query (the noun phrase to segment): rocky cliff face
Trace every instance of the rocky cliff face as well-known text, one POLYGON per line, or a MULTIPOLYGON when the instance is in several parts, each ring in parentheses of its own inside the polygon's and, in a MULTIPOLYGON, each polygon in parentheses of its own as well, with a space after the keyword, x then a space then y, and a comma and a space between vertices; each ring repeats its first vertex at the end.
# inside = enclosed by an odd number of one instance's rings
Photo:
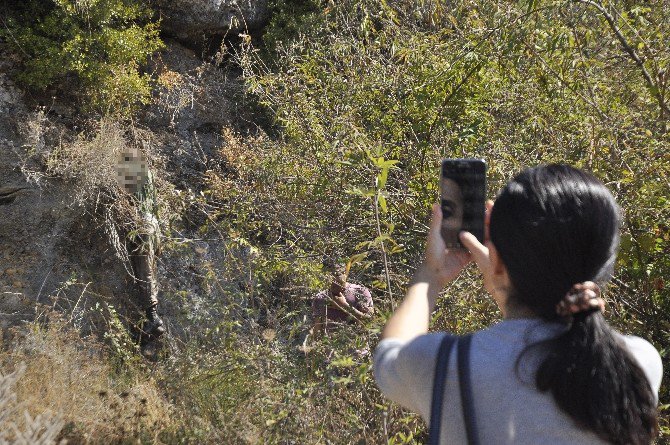
MULTIPOLYGON (((0 212, 0 329, 33 318, 44 304, 62 307, 75 317, 101 303, 114 306, 131 326, 140 319, 136 293, 127 265, 120 260, 110 242, 98 200, 79 200, 77 184, 47 170, 46 159, 59 144, 74 140, 80 130, 74 126, 76 118, 73 108, 56 97, 46 106, 28 97, 10 79, 16 64, 0 53, 0 212)), ((157 95, 156 103, 142 111, 135 125, 144 132, 147 147, 161 169, 162 180, 172 188, 173 193, 196 194, 201 190, 204 172, 222 162, 219 153, 225 129, 242 130, 245 124, 243 105, 238 99, 243 89, 234 73, 200 60, 195 53, 176 41, 167 41, 167 46, 153 67, 157 76, 166 79, 157 95)), ((179 255, 162 257, 159 263, 162 293, 160 311, 173 331, 180 329, 173 315, 198 307, 206 307, 206 302, 197 302, 198 282, 197 263, 205 258, 220 260, 215 243, 191 242, 179 255)), ((180 11, 184 3, 193 7, 179 15, 179 20, 203 19, 215 21, 189 25, 173 20, 171 26, 177 35, 193 37, 199 31, 216 32, 229 29, 230 17, 242 9, 219 2, 165 2, 165 11, 180 11), (219 8, 216 22, 211 8, 219 8)), ((260 24, 261 12, 255 12, 253 23, 260 24)), ((91 324, 90 320, 81 322, 84 328, 91 324)), ((189 236, 182 230, 177 236, 189 236)))
POLYGON ((203 37, 228 35, 233 36, 241 32, 258 30, 266 24, 269 18, 268 0, 158 0, 157 4, 161 12, 163 30, 173 36, 181 40, 195 42, 201 41, 203 37))
POLYGON ((110 247, 100 219, 95 214, 95 207, 78 199, 76 185, 49 174, 46 170, 45 160, 51 150, 77 130, 70 127, 68 118, 57 115, 52 109, 68 110, 67 105, 59 106, 54 99, 54 108, 49 110, 31 101, 9 78, 14 66, 8 62, 11 58, 2 58, 6 61, 0 68, 0 321, 0 327, 6 327, 34 317, 46 305, 54 305, 80 312, 94 303, 92 297, 116 305, 120 302, 131 301, 133 291, 130 278, 110 247))

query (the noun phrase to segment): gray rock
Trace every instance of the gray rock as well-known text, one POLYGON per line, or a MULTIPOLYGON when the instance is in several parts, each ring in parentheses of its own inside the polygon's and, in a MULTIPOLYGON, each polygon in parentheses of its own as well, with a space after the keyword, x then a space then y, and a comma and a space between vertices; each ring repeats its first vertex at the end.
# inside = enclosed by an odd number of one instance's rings
POLYGON ((15 87, 13 83, 8 77, 5 73, 0 73, 0 113, 9 111, 13 107, 18 105, 21 99, 21 94, 19 90, 15 87))
MULTIPOLYGON (((0 73, 0 329, 32 319, 41 312, 36 305, 45 304, 60 308, 89 308, 101 299, 98 289, 103 286, 120 290, 120 298, 105 300, 129 313, 134 310, 133 299, 127 296, 133 289, 122 264, 114 257, 99 221, 93 220, 87 207, 76 205, 75 187, 71 184, 50 176, 45 172, 42 153, 46 155, 61 140, 67 140, 69 129, 52 123, 41 107, 35 112, 22 92, 9 78, 6 72, 0 73)), ((0 70, 12 70, 0 47, 0 70)))
POLYGON ((162 29, 169 34, 181 40, 198 43, 202 41, 203 37, 236 34, 247 30, 251 31, 262 28, 269 20, 268 0, 158 0, 157 3, 162 15, 162 29))
MULTIPOLYGON (((44 303, 63 311, 85 333, 99 329, 97 304, 111 304, 125 320, 138 321, 137 295, 131 277, 111 246, 97 201, 78 205, 77 184, 47 174, 45 161, 58 143, 76 140, 79 130, 62 116, 71 114, 67 100, 57 97, 46 107, 37 108, 10 79, 7 73, 14 66, 0 49, 0 329, 31 319, 41 310, 37 306, 44 303)), ((225 129, 235 130, 247 124, 242 81, 236 72, 221 65, 202 61, 193 50, 168 38, 166 47, 151 69, 160 80, 154 103, 138 116, 137 126, 149 140, 158 165, 164 162, 161 179, 170 183, 184 195, 195 196, 204 186, 205 173, 224 161, 218 151, 227 143, 225 129)), ((159 312, 169 329, 170 338, 208 327, 205 321, 219 323, 228 294, 237 299, 241 284, 248 286, 245 280, 253 257, 252 249, 238 251, 227 245, 220 232, 201 234, 197 228, 175 231, 178 237, 207 238, 192 247, 165 252, 159 261, 160 293, 159 312), (201 271, 210 266, 217 283, 201 271), (238 271, 237 264, 244 266, 238 271)), ((199 212, 189 216, 189 224, 196 224, 191 216, 202 217, 199 212)))
POLYGON ((223 128, 235 128, 243 113, 243 104, 240 99, 243 95, 243 83, 226 69, 198 58, 195 53, 178 42, 168 39, 158 65, 153 69, 161 79, 154 104, 146 109, 141 118, 142 124, 154 133, 155 148, 168 162, 168 168, 173 176, 169 179, 180 189, 192 188, 198 191, 204 172, 212 167, 211 163, 219 158, 218 151, 224 143, 223 128))

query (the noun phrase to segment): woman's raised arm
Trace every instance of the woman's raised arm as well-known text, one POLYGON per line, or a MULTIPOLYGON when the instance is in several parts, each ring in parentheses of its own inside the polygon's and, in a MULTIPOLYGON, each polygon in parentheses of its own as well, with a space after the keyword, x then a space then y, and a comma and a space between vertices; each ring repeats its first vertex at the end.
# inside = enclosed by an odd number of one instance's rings
POLYGON ((439 205, 435 204, 433 208, 425 256, 424 260, 415 273, 402 303, 390 318, 382 334, 382 338, 395 338, 405 340, 410 340, 427 332, 431 313, 435 306, 438 295, 447 284, 452 281, 471 260, 471 254, 464 250, 447 250, 440 233, 440 228, 442 215, 439 205))

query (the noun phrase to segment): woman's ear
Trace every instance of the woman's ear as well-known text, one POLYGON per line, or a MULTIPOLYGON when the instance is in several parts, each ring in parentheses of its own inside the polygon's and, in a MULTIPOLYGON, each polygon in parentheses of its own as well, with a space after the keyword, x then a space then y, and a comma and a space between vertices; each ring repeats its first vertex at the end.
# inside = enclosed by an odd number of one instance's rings
POLYGON ((503 317, 507 317, 508 311, 508 307, 509 291, 512 287, 510 279, 505 265, 497 250, 492 243, 489 243, 489 255, 491 266, 491 274, 490 278, 491 282, 491 290, 489 291, 497 304, 503 315, 503 317))
POLYGON ((495 247, 492 243, 489 243, 489 256, 491 263, 493 273, 496 279, 505 278, 505 281, 509 281, 506 267, 501 258, 495 247))

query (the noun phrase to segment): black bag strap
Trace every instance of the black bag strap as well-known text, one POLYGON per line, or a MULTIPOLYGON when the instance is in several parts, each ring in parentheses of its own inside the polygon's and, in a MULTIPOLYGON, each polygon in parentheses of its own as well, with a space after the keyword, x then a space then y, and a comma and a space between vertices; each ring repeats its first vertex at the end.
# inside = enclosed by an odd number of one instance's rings
POLYGON ((479 445, 479 441, 477 435, 476 418, 474 410, 474 405, 471 382, 471 376, 469 368, 470 348, 472 337, 471 333, 459 339, 458 352, 458 362, 459 384, 461 398, 461 402, 468 444, 471 445, 479 445))
POLYGON ((469 445, 479 445, 477 434, 470 378, 469 365, 470 346, 473 335, 469 334, 460 338, 447 335, 443 338, 438 351, 435 368, 431 409, 429 440, 429 445, 438 445, 441 424, 444 389, 450 354, 453 344, 458 343, 458 361, 459 389, 467 439, 469 445))
POLYGON ((431 407, 429 438, 429 445, 439 445, 439 435, 442 417, 441 415, 443 402, 444 389, 450 354, 453 346, 459 338, 448 334, 442 339, 439 348, 435 366, 431 407))

